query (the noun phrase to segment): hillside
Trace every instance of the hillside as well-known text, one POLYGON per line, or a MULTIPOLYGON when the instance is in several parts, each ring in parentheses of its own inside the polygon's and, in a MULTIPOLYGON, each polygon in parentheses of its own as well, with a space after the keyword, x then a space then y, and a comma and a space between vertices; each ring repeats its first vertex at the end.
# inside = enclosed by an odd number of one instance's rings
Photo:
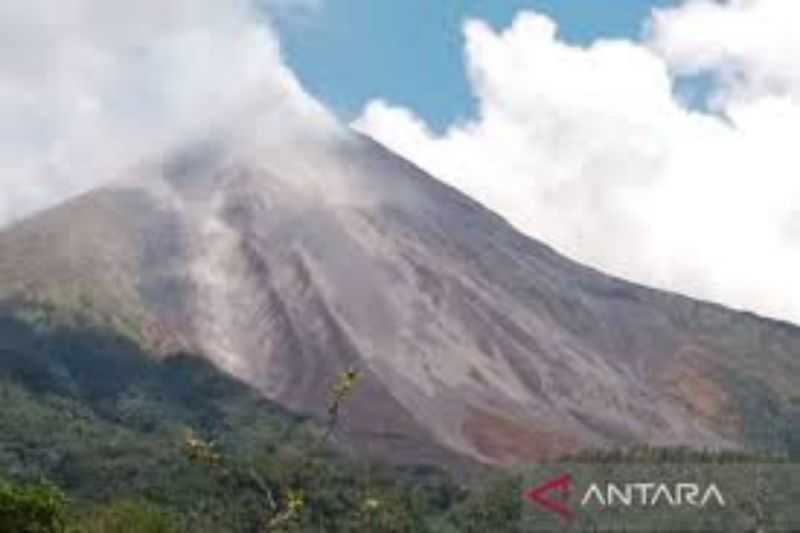
POLYGON ((76 313, 90 316, 94 325, 120 333, 154 355, 183 351, 199 354, 286 409, 316 417, 325 416, 326 384, 351 365, 365 372, 364 389, 342 425, 342 441, 394 462, 448 463, 455 455, 490 464, 523 464, 586 448, 641 444, 786 450, 786 422, 800 376, 800 328, 628 283, 572 262, 543 244, 520 234, 501 218, 368 139, 349 134, 341 138, 276 146, 208 141, 135 170, 116 183, 0 231, 0 297, 8 301, 50 307, 65 316, 76 313))
POLYGON ((25 516, 21 530, 8 525, 18 507, 10 506, 8 480, 24 485, 46 480, 65 492, 81 533, 196 531, 254 531, 285 511, 291 491, 302 491, 307 504, 303 514, 292 519, 292 524, 314 524, 314 531, 358 531, 363 525, 363 500, 379 497, 387 513, 394 513, 397 528, 423 513, 430 519, 445 513, 465 493, 446 472, 425 468, 394 469, 332 450, 323 439, 325 427, 288 412, 191 354, 175 354, 158 362, 124 337, 80 323, 64 324, 52 310, 17 306, 0 308, 0 492, 0 532, 22 533, 35 526, 34 513, 25 516), (218 466, 192 460, 190 443, 210 443, 210 453, 221 457, 218 466), (405 499, 414 493, 424 508, 414 509, 405 499))

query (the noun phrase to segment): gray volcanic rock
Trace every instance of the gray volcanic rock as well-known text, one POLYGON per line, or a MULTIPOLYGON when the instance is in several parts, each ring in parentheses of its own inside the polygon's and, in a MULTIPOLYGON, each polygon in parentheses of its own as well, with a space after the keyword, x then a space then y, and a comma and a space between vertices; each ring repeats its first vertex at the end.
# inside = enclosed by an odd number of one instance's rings
POLYGON ((637 444, 785 448, 787 441, 780 432, 800 377, 800 329, 628 283, 575 263, 513 229, 506 221, 368 139, 353 134, 344 138, 241 149, 210 141, 137 171, 125 179, 0 232, 0 295, 80 310, 135 336, 157 353, 197 349, 222 368, 292 409, 323 415, 335 374, 352 365, 364 370, 366 379, 346 411, 342 437, 360 450, 401 461, 444 461, 452 453, 486 462, 512 464, 552 457, 584 447, 637 444))

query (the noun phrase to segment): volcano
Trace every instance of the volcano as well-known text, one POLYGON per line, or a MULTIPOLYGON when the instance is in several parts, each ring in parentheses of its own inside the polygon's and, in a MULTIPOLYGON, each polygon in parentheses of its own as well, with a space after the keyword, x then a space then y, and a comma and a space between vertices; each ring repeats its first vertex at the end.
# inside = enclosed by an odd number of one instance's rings
POLYGON ((42 304, 84 317, 130 336, 157 358, 188 350, 202 354, 221 369, 291 410, 323 417, 336 374, 348 368, 359 368, 365 376, 343 415, 341 439, 366 452, 400 461, 441 461, 452 455, 484 463, 512 465, 547 459, 589 447, 614 447, 642 444, 784 450, 789 440, 784 429, 800 379, 800 328, 623 281, 574 262, 521 233, 501 218, 368 138, 352 133, 326 140, 300 140, 243 149, 222 141, 204 141, 137 168, 108 185, 0 231, 0 298, 15 305, 42 304))

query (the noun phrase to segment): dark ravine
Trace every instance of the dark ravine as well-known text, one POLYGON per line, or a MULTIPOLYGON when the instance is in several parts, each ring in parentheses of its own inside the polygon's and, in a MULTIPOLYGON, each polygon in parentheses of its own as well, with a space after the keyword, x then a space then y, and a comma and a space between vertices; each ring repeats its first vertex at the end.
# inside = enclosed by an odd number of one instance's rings
POLYGON ((549 458, 584 448, 640 444, 785 449, 789 442, 782 429, 791 413, 791 399, 800 384, 800 328, 628 283, 570 261, 545 245, 522 235, 499 217, 369 139, 354 135, 346 139, 247 149, 202 145, 158 165, 144 166, 123 180, 0 231, 0 296, 87 314, 158 354, 189 348, 291 410, 322 415, 333 376, 351 365, 365 370, 364 389, 353 403, 342 428, 356 446, 399 461, 442 461, 449 452, 487 463, 515 464, 549 458))

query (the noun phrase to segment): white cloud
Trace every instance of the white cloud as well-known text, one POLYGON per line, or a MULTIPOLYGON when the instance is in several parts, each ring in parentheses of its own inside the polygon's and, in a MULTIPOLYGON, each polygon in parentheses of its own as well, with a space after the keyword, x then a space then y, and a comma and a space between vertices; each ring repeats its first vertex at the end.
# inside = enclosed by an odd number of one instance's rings
POLYGON ((507 30, 497 33, 478 20, 465 23, 467 73, 480 107, 479 118, 436 135, 412 112, 379 100, 370 102, 354 125, 502 214, 522 230, 553 245, 574 258, 637 281, 800 322, 800 190, 800 153, 795 146, 800 134, 800 44, 792 24, 800 15, 800 3, 783 0, 744 0, 725 3, 695 0, 681 7, 655 13, 644 41, 604 40, 587 47, 569 46, 558 39, 554 22, 535 13, 521 13, 507 30), (676 75, 707 72, 717 80, 712 96, 716 114, 689 111, 672 95, 676 75))
POLYGON ((652 41, 650 45, 664 55, 673 70, 680 73, 712 72, 723 78, 723 97, 749 98, 756 99, 766 94, 800 96, 800 61, 797 57, 800 46, 800 35, 796 28, 796 20, 800 13, 800 3, 782 0, 730 0, 725 3, 705 1, 691 1, 682 8, 657 12, 651 22, 652 41))
MULTIPOLYGON (((289 69, 283 64, 277 40, 263 16, 246 0, 58 0, 30 0, 0 3, 0 221, 0 225, 102 183, 127 166, 193 136, 254 126, 264 134, 284 134, 291 120, 320 124, 331 119, 318 103, 306 95, 289 69)), ((309 7, 317 0, 261 0, 262 8, 285 10, 295 5, 309 7)))

